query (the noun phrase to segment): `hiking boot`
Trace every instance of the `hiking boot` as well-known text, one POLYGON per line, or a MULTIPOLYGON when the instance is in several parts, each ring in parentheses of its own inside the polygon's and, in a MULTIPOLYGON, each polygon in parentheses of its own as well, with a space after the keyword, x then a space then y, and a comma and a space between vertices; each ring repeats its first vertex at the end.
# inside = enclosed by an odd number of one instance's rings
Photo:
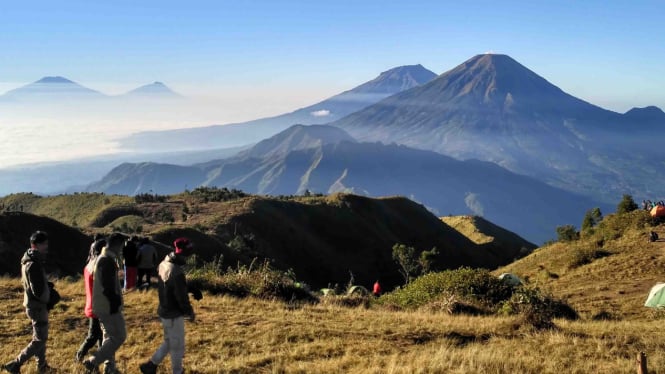
POLYGON ((85 355, 85 353, 81 351, 77 351, 75 355, 75 361, 80 363, 83 362, 85 355))
POLYGON ((156 365, 150 360, 139 366, 141 373, 146 374, 156 374, 157 370, 157 365, 156 365))
POLYGON ((83 367, 84 366, 86 374, 99 374, 99 370, 97 365, 95 365, 92 361, 88 360, 86 360, 82 362, 83 367))
POLYGON ((20 374, 20 363, 19 365, 16 361, 12 361, 8 363, 3 365, 2 368, 4 370, 12 374, 20 374))
POLYGON ((57 370, 47 364, 42 365, 38 366, 38 373, 41 374, 50 374, 57 373, 57 370))
POLYGON ((108 364, 108 363, 104 365, 103 374, 118 374, 120 373, 118 369, 112 364, 108 364))

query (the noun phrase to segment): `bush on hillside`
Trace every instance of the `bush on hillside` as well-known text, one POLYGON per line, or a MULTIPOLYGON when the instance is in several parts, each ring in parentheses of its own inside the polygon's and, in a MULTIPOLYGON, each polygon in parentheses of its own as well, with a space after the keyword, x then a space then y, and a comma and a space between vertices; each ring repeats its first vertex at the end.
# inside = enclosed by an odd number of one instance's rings
POLYGON ((573 225, 565 225, 563 226, 556 226, 557 237, 558 242, 568 242, 573 241, 579 239, 579 234, 573 225))
POLYGON ((565 302, 559 299, 555 299, 552 295, 547 294, 537 288, 521 287, 516 290, 510 298, 502 304, 500 312, 504 314, 516 314, 520 315, 522 322, 537 329, 550 329, 555 327, 553 320, 555 318, 563 318, 571 320, 575 320, 579 318, 577 312, 565 302))
POLYGON ((604 250, 595 248, 578 248, 572 252, 572 256, 569 265, 572 269, 573 268, 579 267, 590 263, 597 259, 609 256, 613 253, 604 250))
POLYGON ((246 193, 240 190, 234 189, 229 190, 229 189, 225 187, 221 188, 214 187, 198 187, 192 191, 186 193, 191 196, 198 201, 203 203, 212 202, 218 202, 238 199, 244 197, 248 196, 246 193))
POLYGON ((514 288, 500 280, 484 269, 464 268, 427 274, 416 279, 407 285, 379 298, 378 302, 382 304, 393 304, 403 308, 417 308, 429 303, 454 295, 461 300, 473 301, 484 305, 491 306, 508 299, 512 294, 514 288))
POLYGON ((239 265, 235 268, 229 268, 225 271, 220 271, 223 259, 220 257, 211 263, 207 263, 200 267, 188 269, 188 284, 214 294, 226 294, 239 297, 252 296, 263 299, 274 299, 286 301, 291 301, 295 300, 313 302, 318 300, 310 291, 306 285, 293 279, 292 272, 285 272, 272 268, 267 260, 256 268, 254 262, 248 266, 239 265))
POLYGON ((640 210, 636 210, 622 214, 616 214, 607 216, 604 220, 600 222, 595 231, 600 234, 605 239, 615 239, 620 237, 629 229, 643 229, 654 225, 653 220, 648 211, 640 210))
POLYGON ((624 194, 621 201, 620 202, 617 206, 617 214, 622 214, 634 211, 638 209, 638 205, 634 202, 632 195, 626 194, 624 194))

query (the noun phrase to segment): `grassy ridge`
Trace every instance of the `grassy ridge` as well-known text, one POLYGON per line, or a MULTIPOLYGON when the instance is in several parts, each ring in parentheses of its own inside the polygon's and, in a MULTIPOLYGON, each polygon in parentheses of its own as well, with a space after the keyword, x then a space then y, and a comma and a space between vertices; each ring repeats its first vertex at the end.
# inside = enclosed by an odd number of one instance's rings
POLYGON ((57 220, 63 223, 74 226, 85 227, 89 226, 98 215, 103 211, 111 207, 118 206, 130 205, 134 203, 134 199, 128 196, 110 195, 95 193, 86 193, 46 197, 42 197, 29 193, 27 194, 13 194, 0 198, 0 204, 4 204, 7 207, 12 207, 16 210, 22 210, 33 214, 46 216, 57 220))
MULTIPOLYGON (((344 308, 327 305, 306 305, 294 309, 281 302, 206 295, 200 302, 192 301, 197 314, 197 323, 187 324, 186 370, 193 373, 339 373, 433 373, 626 373, 635 371, 635 354, 642 349, 649 355, 650 373, 662 373, 665 366, 665 346, 660 329, 663 320, 656 319, 636 321, 557 321, 558 329, 544 333, 537 333, 521 328, 515 319, 509 317, 459 316, 419 311, 392 312, 379 307, 363 308, 344 308)), ((80 372, 80 366, 73 362, 74 353, 87 331, 86 322, 82 314, 84 301, 83 284, 59 281, 56 286, 64 297, 51 316, 51 327, 47 355, 51 365, 66 373, 80 372)), ((130 293, 125 296, 128 339, 118 352, 119 367, 126 373, 136 373, 138 365, 153 353, 162 338, 160 323, 155 314, 157 296, 155 290, 144 293, 130 293)), ((30 340, 29 324, 21 306, 21 292, 18 280, 0 280, 0 299, 2 342, 0 356, 10 359, 30 340)), ((32 361, 23 370, 28 373, 36 372, 32 361)), ((168 373, 168 359, 162 364, 160 373, 168 373)))

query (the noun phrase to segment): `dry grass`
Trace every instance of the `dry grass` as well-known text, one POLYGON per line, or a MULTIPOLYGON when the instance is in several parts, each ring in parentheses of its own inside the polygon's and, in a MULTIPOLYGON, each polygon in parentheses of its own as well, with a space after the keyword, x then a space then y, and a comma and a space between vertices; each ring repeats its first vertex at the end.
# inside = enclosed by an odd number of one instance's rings
MULTIPOLYGON (((660 331, 662 321, 657 313, 646 319, 594 322, 586 320, 573 322, 557 320, 557 329, 546 332, 536 332, 519 325, 516 319, 504 317, 459 316, 421 311, 413 312, 396 312, 374 307, 347 308, 333 305, 316 305, 294 306, 287 303, 207 295, 199 302, 193 301, 198 321, 187 325, 187 351, 185 361, 188 372, 207 373, 547 373, 625 373, 635 371, 634 356, 640 349, 648 353, 650 373, 665 373, 665 342, 660 331)), ((84 300, 82 283, 58 281, 56 285, 64 299, 51 315, 51 328, 47 354, 50 364, 64 373, 75 373, 81 370, 72 358, 86 331, 86 321, 82 314, 84 300)), ((118 352, 119 365, 125 373, 137 373, 138 364, 149 357, 162 339, 159 319, 155 316, 156 292, 132 292, 125 297, 128 339, 118 352)), ((0 281, 0 293, 2 342, 0 355, 8 361, 30 340, 30 326, 21 306, 21 288, 18 280, 4 279, 0 281)), ((35 372, 34 364, 26 365, 24 372, 35 372)), ((167 373, 168 361, 160 367, 160 373, 167 373)))

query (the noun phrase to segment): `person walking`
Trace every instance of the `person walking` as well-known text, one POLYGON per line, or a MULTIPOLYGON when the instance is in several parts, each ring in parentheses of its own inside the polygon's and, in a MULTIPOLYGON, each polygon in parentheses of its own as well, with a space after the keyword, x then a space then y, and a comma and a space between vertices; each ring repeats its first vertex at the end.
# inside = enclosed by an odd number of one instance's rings
POLYGON ((98 317, 103 333, 102 344, 95 354, 82 362, 87 373, 97 373, 99 364, 105 363, 104 374, 117 373, 115 358, 116 352, 126 339, 126 327, 122 309, 123 302, 120 281, 118 277, 119 267, 118 263, 124 242, 124 235, 115 233, 108 237, 106 245, 95 262, 93 273, 92 302, 92 313, 98 317))
POLYGON ((48 365, 46 359, 46 346, 48 338, 49 320, 49 310, 57 301, 57 293, 52 287, 52 283, 48 282, 43 263, 45 261, 49 243, 47 233, 43 231, 35 231, 30 238, 30 247, 23 256, 21 262, 21 277, 24 290, 24 300, 23 305, 26 309, 26 313, 32 324, 32 340, 19 354, 15 359, 2 366, 4 370, 10 373, 20 373, 21 366, 31 358, 36 357, 38 373, 49 373, 53 371, 48 365))
POLYGON ((138 249, 137 245, 139 240, 137 236, 132 236, 131 239, 127 240, 123 248, 124 272, 124 291, 130 291, 136 287, 137 277, 138 262, 137 258, 138 254, 138 249))
POLYGON ((94 269, 97 258, 100 254, 105 243, 105 241, 95 241, 91 249, 92 257, 88 262, 84 268, 83 273, 86 297, 86 301, 84 309, 84 314, 89 320, 89 327, 87 335, 75 355, 75 361, 82 362, 89 350, 96 344, 100 347, 102 343, 103 334, 99 320, 92 309, 93 285, 94 281, 93 277, 94 269))
POLYGON ((372 292, 375 297, 377 297, 381 296, 382 292, 382 289, 378 279, 376 281, 373 286, 373 292, 372 292))
POLYGON ((166 356, 170 354, 172 373, 177 374, 184 373, 182 362, 185 350, 185 333, 184 320, 194 321, 195 315, 188 296, 188 289, 184 272, 182 268, 186 261, 186 257, 192 254, 194 245, 186 238, 179 238, 174 241, 175 250, 167 255, 159 265, 158 272, 159 281, 158 286, 159 305, 157 311, 162 323, 164 338, 161 345, 148 361, 140 365, 140 371, 145 374, 156 374, 158 366, 166 356))
POLYGON ((150 285, 150 280, 151 276, 154 271, 155 266, 157 262, 157 253, 155 248, 150 243, 150 239, 146 237, 141 239, 137 257, 138 267, 138 277, 139 287, 143 287, 144 284, 147 284, 146 290, 150 285), (145 275, 145 283, 143 279, 145 275))

